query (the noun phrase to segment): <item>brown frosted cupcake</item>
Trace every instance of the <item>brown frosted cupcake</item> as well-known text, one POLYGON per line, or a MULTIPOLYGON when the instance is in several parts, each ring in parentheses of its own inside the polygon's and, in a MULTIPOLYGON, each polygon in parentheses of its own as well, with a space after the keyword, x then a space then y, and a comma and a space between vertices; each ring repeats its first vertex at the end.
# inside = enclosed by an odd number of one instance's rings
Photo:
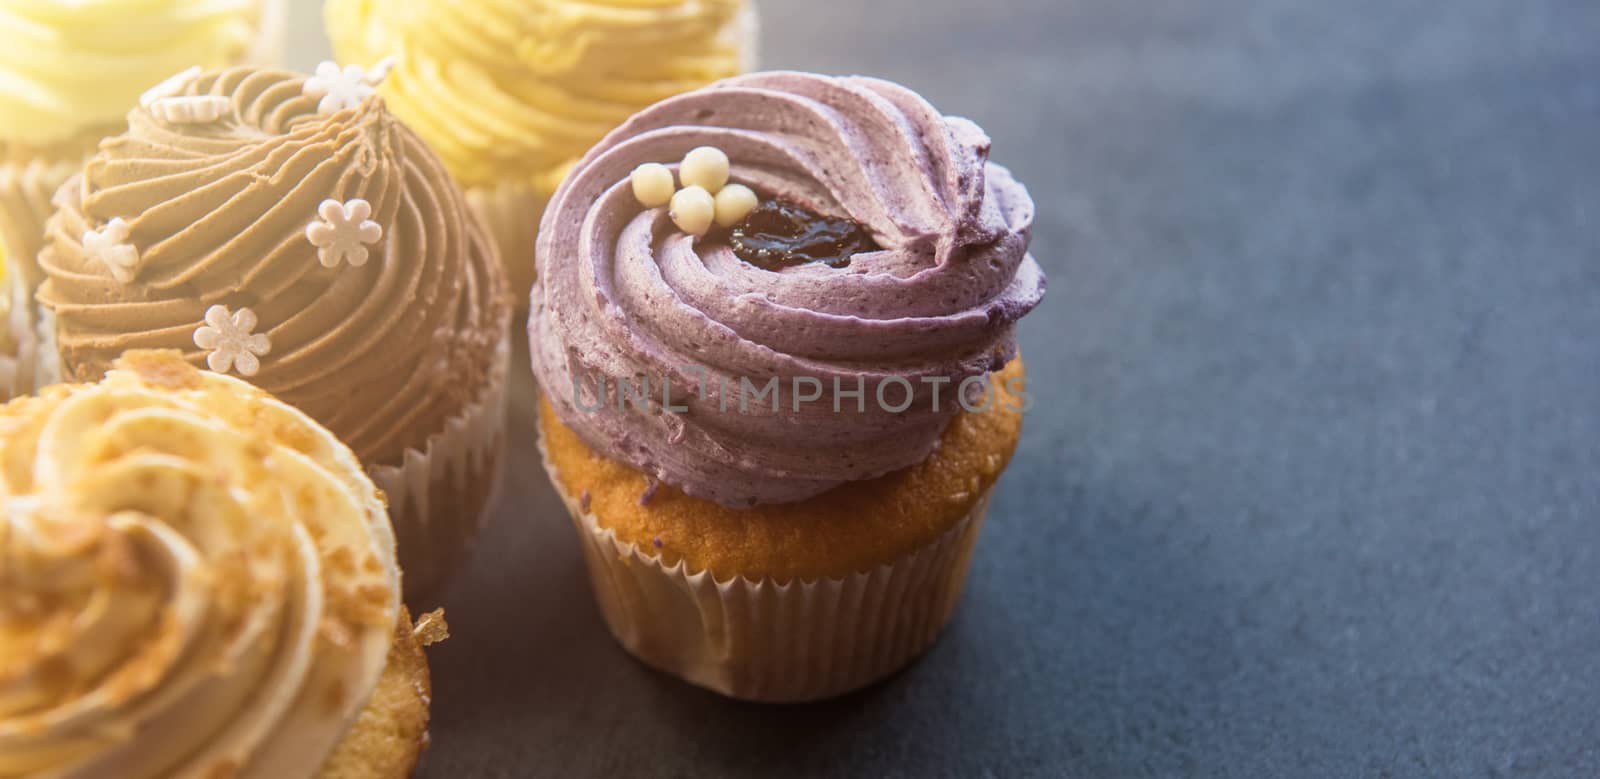
POLYGON ((109 139, 59 194, 39 263, 47 279, 36 296, 50 325, 44 370, 78 381, 96 379, 126 349, 179 348, 192 365, 244 377, 327 426, 357 453, 387 497, 407 575, 407 601, 430 597, 460 563, 487 510, 500 468, 510 306, 497 254, 437 158, 386 110, 361 72, 345 71, 311 79, 281 71, 241 68, 192 76, 170 84, 164 96, 129 114, 127 132, 109 139))
POLYGON ((0 87, 0 256, 5 259, 7 283, 17 286, 5 295, 8 316, 0 322, 0 400, 33 390, 38 337, 28 301, 43 277, 34 260, 42 245, 44 224, 52 212, 51 197, 103 138, 123 130, 123 118, 145 91, 189 66, 221 67, 252 62, 270 65, 281 58, 287 7, 284 0, 237 0, 221 3, 199 0, 149 0, 87 3, 63 0, 32 0, 7 3, 0 17, 0 40, 5 40, 6 54, 0 57, 0 84, 27 85, 28 89, 0 87))
POLYGON ((659 104, 635 116, 589 153, 556 195, 542 225, 530 327, 534 371, 546 395, 541 427, 548 468, 582 535, 602 612, 621 643, 648 663, 734 697, 773 701, 815 700, 859 688, 905 665, 934 639, 956 604, 993 486, 1015 446, 1027 400, 1013 325, 1042 299, 1045 279, 1027 250, 1034 206, 1022 185, 987 160, 988 138, 971 122, 944 116, 903 87, 872 79, 766 72, 729 80, 659 104))
POLYGON ((433 616, 418 634, 401 605, 394 539, 380 496, 351 451, 308 417, 242 381, 196 370, 173 352, 132 352, 98 385, 58 385, 0 408, 0 496, 8 508, 0 524, 0 762, 3 776, 114 776, 123 779, 226 775, 237 779, 394 778, 409 776, 425 743, 430 678, 419 640, 437 636, 433 616))

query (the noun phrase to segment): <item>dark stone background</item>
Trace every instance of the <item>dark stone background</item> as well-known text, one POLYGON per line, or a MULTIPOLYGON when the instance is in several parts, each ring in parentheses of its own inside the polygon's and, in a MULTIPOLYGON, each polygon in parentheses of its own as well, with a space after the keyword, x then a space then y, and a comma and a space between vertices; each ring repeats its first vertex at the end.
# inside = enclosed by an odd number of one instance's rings
MULTIPOLYGON (((1051 294, 1021 334, 1039 405, 995 503, 961 612, 926 659, 882 686, 830 704, 781 709, 731 703, 639 667, 609 639, 593 607, 574 538, 532 450, 531 383, 522 374, 506 500, 474 563, 447 601, 455 638, 435 650, 436 722, 424 777, 623 776, 1600 776, 1600 114, 1600 4, 1590 0, 1459 0, 1455 2, 1239 0, 765 0, 767 66, 882 75, 916 88, 945 110, 975 118, 994 136, 994 155, 1029 184, 1040 209, 1034 250, 1051 275, 1051 294)), ((297 63, 316 60, 319 31, 307 23, 297 63)))

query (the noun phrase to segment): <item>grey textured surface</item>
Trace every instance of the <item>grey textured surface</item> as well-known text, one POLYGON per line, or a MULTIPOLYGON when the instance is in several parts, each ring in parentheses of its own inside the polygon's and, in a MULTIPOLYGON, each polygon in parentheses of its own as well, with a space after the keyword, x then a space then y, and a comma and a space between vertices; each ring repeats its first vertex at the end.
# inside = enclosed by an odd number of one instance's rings
POLYGON ((1600 142, 1600 5, 1590 0, 1514 0, 1299 2, 1288 0, 881 0, 829 3, 764 1, 766 65, 888 76, 983 124, 1040 204, 1035 251, 1052 277, 1052 295, 1022 329, 1039 406, 996 502, 959 617, 925 660, 882 686, 831 704, 773 709, 727 702, 636 666, 607 636, 592 605, 572 532, 535 461, 526 384, 514 414, 524 446, 511 458, 507 498, 469 574, 447 601, 456 636, 436 651, 435 743, 423 777, 662 776, 1600 776, 1600 142))

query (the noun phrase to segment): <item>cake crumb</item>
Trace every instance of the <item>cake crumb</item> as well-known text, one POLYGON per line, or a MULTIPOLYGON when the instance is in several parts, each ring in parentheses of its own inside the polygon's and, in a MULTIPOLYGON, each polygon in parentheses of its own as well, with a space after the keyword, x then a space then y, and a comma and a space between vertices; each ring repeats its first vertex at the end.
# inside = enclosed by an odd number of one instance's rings
POLYGON ((449 628, 445 618, 444 610, 440 608, 421 616, 416 622, 413 629, 413 634, 422 646, 427 647, 441 642, 449 638, 449 628))

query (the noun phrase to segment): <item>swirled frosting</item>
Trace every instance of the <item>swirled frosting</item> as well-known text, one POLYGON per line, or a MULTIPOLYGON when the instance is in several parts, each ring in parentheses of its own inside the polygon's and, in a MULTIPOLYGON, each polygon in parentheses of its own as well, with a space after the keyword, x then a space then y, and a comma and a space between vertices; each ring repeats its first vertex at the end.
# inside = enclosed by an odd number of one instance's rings
POLYGON ((97 385, 58 385, 0 410, 0 777, 311 779, 367 702, 384 668, 399 614, 399 577, 389 523, 375 489, 350 451, 309 418, 239 380, 196 371, 173 353, 135 352, 97 385))
POLYGON ((319 99, 305 95, 305 77, 282 71, 240 68, 200 75, 173 88, 181 95, 225 97, 228 107, 215 122, 173 123, 144 107, 130 113, 127 133, 106 140, 79 177, 60 191, 40 262, 47 278, 37 297, 55 316, 58 348, 67 378, 96 379, 125 349, 178 348, 197 366, 208 361, 194 339, 211 306, 251 310, 254 331, 271 339, 253 382, 329 426, 370 465, 395 464, 407 448, 419 448, 479 394, 509 321, 510 309, 500 261, 437 157, 387 111, 378 96, 330 113, 318 114, 319 99), (365 199, 382 239, 363 246, 371 255, 324 266, 322 250, 308 236, 308 227, 328 215, 322 205, 330 199, 342 204, 365 199), (127 244, 138 251, 130 266, 114 267, 85 237, 124 227, 127 244))
POLYGON ((468 188, 514 182, 548 196, 584 150, 637 110, 663 98, 733 75, 742 69, 741 13, 749 10, 742 0, 332 0, 325 11, 336 52, 342 60, 366 65, 392 55, 399 62, 381 90, 395 112, 437 149, 459 180, 468 188))
POLYGON ((1014 323, 1042 299, 1046 280, 1028 252, 1034 204, 1008 171, 987 161, 990 139, 971 121, 944 116, 907 88, 873 79, 776 72, 735 78, 649 107, 611 134, 584 158, 555 196, 542 222, 530 325, 534 370, 562 418, 595 449, 695 495, 733 506, 801 500, 848 481, 872 478, 924 460, 956 410, 955 387, 1003 365, 1015 352, 1014 323), (740 261, 722 233, 699 240, 676 229, 664 208, 644 209, 632 194, 628 174, 643 162, 673 163, 702 144, 719 147, 732 159, 732 180, 821 214, 850 218, 870 231, 882 251, 856 255, 845 269, 814 262, 772 271, 740 261), (628 402, 596 405, 590 396, 600 380, 638 386, 645 376, 658 402, 668 382, 677 414, 628 402), (746 380, 756 389, 778 378, 779 409, 759 399, 741 406, 746 380), (906 411, 890 413, 906 397, 903 385, 888 388, 880 405, 875 389, 891 377, 903 378, 915 393, 906 411), (864 386, 865 404, 843 395, 835 411, 835 380, 845 393, 864 386), (800 395, 821 388, 821 400, 796 405, 800 395), (816 381, 791 393, 796 377, 816 381))
POLYGON ((0 0, 0 103, 0 140, 38 146, 62 141, 88 130, 118 123, 144 90, 190 65, 217 67, 241 63, 253 55, 263 31, 265 7, 273 0, 0 0))

